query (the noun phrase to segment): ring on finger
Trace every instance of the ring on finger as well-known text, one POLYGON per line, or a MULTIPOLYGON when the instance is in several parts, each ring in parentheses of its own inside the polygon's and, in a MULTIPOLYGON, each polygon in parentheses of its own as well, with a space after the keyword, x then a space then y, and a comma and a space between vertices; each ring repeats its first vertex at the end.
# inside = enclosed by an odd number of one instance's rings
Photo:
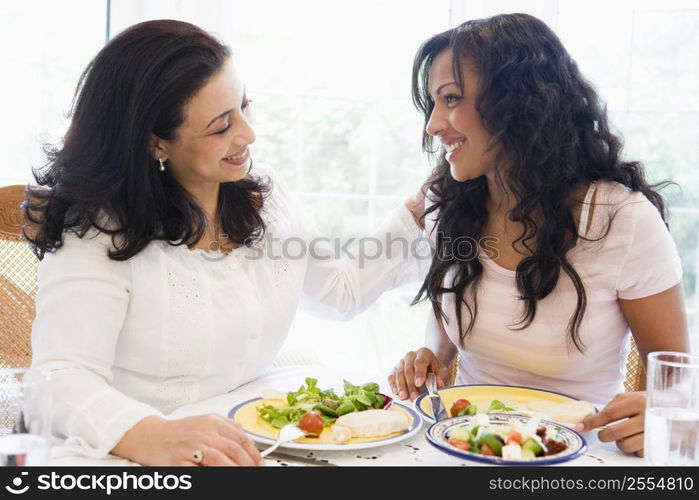
POLYGON ((200 449, 195 449, 192 455, 192 460, 195 464, 199 464, 198 465, 202 463, 204 459, 204 451, 200 449))

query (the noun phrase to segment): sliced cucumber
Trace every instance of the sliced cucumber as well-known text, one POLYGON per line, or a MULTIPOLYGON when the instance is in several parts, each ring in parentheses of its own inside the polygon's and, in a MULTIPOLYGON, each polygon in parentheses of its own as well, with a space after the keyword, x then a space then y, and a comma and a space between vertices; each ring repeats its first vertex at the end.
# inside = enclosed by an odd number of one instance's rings
POLYGON ((466 442, 470 442, 471 438, 472 437, 470 433, 466 428, 462 427, 458 427, 450 432, 449 438, 459 439, 466 442))
POLYGON ((527 438, 522 444, 522 450, 530 450, 536 456, 543 454, 543 449, 541 445, 537 441, 532 438, 527 438))

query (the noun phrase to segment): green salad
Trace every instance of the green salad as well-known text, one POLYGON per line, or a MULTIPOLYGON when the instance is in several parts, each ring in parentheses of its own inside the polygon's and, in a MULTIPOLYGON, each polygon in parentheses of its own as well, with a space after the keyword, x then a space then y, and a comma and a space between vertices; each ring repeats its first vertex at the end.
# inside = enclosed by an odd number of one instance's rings
POLYGON ((259 416, 276 428, 281 428, 288 424, 297 424, 304 414, 311 412, 318 413, 326 426, 333 424, 339 416, 349 413, 373 409, 383 409, 392 399, 379 392, 379 385, 372 382, 358 386, 344 380, 344 393, 339 397, 332 389, 322 390, 317 385, 317 379, 307 377, 304 384, 296 392, 288 392, 286 396, 287 406, 280 406, 265 404, 257 408, 259 416))
MULTIPOLYGON (((455 401, 452 405, 450 411, 451 416, 476 415, 479 411, 477 406, 470 403, 467 399, 462 398, 455 401)), ((498 400, 492 400, 492 401, 486 413, 501 412, 512 412, 517 410, 506 405, 502 402, 498 400)))
POLYGON ((508 460, 521 461, 532 460, 537 457, 554 455, 564 451, 568 448, 568 444, 561 434, 561 427, 542 425, 540 418, 534 418, 524 423, 515 419, 503 424, 491 424, 490 419, 487 414, 476 414, 468 424, 454 428, 448 434, 448 442, 451 446, 460 450, 487 456, 498 457, 508 460))

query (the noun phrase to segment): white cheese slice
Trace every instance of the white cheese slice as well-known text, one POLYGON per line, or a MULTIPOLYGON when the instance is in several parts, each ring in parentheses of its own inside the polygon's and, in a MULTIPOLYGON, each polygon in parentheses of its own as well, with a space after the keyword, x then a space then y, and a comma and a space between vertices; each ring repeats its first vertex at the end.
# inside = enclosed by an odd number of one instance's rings
POLYGON ((406 414, 399 411, 383 410, 374 409, 358 412, 353 412, 340 416, 336 421, 335 426, 339 425, 351 429, 352 437, 370 437, 381 436, 408 429, 409 425, 409 420, 406 414))
POLYGON ((572 401, 563 403, 553 404, 540 407, 539 411, 546 415, 548 419, 564 424, 574 424, 582 421, 587 416, 595 413, 595 408, 592 403, 585 401, 572 401))
POLYGON ((521 447, 518 443, 514 443, 503 446, 501 451, 502 453, 502 458, 506 460, 521 460, 521 447))
POLYGON ((475 425, 482 426, 486 426, 490 425, 490 418, 487 414, 477 413, 471 421, 471 424, 475 426, 475 425))

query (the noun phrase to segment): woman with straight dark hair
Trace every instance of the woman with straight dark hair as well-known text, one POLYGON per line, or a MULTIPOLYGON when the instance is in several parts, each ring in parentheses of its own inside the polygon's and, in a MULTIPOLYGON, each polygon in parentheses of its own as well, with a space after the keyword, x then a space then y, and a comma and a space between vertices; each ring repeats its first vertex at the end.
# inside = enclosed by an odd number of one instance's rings
POLYGON ((401 397, 414 399, 428 371, 436 373, 441 386, 449 382, 449 366, 459 353, 458 383, 529 386, 562 393, 593 402, 604 409, 578 426, 583 431, 621 420, 599 432, 601 441, 616 441, 621 450, 642 454, 645 393, 614 394, 621 392, 630 330, 645 364, 646 354, 658 350, 687 351, 688 337, 683 301, 680 261, 665 222, 665 207, 657 189, 646 182, 641 163, 622 159, 620 139, 610 130, 605 109, 591 84, 585 80, 556 35, 541 21, 527 14, 512 14, 471 21, 427 39, 416 55, 413 74, 413 100, 425 118, 424 151, 437 154, 437 165, 428 183, 425 223, 437 248, 432 264, 416 299, 429 298, 434 311, 427 329, 425 347, 407 354, 389 375, 389 383, 401 397), (472 246, 456 244, 465 241, 477 242, 472 246), (442 148, 432 147, 437 138, 442 148))
MULTIPOLYGON (((49 164, 35 174, 41 188, 28 190, 26 213, 35 226, 27 235, 40 259, 37 313, 32 335, 34 367, 51 371, 54 402, 53 429, 71 451, 93 457, 115 454, 146 465, 256 465, 264 461, 239 424, 220 415, 207 415, 175 419, 166 417, 173 410, 232 390, 266 373, 283 342, 301 297, 312 310, 326 317, 348 318, 362 310, 385 290, 417 275, 417 261, 398 252, 378 254, 372 259, 338 259, 327 242, 320 238, 274 172, 253 167, 250 146, 256 138, 250 124, 250 102, 227 47, 198 27, 180 21, 163 20, 140 23, 119 34, 101 50, 82 75, 74 103, 72 120, 62 145, 49 151, 49 164), (305 251, 284 251, 286 240, 300 244, 305 251)), ((412 213, 402 204, 377 234, 411 242, 421 234, 412 213)))

